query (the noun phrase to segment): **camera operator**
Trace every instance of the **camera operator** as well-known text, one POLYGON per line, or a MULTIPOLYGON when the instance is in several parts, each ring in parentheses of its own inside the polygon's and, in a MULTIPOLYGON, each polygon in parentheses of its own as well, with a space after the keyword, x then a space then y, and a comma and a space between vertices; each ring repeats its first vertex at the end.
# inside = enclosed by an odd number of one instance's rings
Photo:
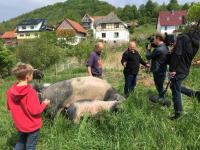
MULTIPOLYGON (((179 118, 182 114, 183 110, 182 104, 181 91, 182 93, 184 89, 181 86, 183 80, 187 77, 189 73, 192 60, 196 54, 199 48, 200 38, 200 33, 199 31, 195 32, 196 31, 192 31, 192 32, 181 34, 177 37, 177 40, 175 45, 172 51, 171 58, 169 66, 169 74, 171 77, 171 87, 173 100, 175 113, 174 116, 171 117, 172 120, 175 119, 179 118)), ((189 92, 187 89, 186 92, 189 92)))
POLYGON ((164 94, 163 96, 164 87, 163 86, 166 75, 167 65, 167 59, 168 51, 169 51, 167 47, 164 42, 164 35, 160 34, 162 33, 157 33, 155 36, 153 43, 149 44, 147 48, 147 51, 146 56, 148 60, 151 60, 151 71, 153 74, 154 82, 160 98, 163 98, 164 94), (151 49, 153 47, 154 49, 151 53, 151 49))

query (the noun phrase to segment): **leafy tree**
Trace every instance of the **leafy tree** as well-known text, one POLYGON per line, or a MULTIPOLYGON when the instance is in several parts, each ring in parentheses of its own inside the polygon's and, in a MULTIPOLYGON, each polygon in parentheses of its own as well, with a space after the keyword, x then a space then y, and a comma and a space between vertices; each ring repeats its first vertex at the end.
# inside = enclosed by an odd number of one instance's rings
POLYGON ((148 17, 155 17, 154 11, 157 7, 157 4, 152 2, 152 0, 148 0, 145 6, 146 14, 148 17))
POLYGON ((65 55, 64 50, 53 44, 52 44, 50 39, 39 37, 41 38, 30 40, 25 40, 17 46, 16 54, 18 61, 24 62, 25 63, 29 63, 34 66, 34 67, 42 70, 50 66, 55 64, 59 61, 66 56, 65 55))
POLYGON ((190 7, 191 6, 187 3, 185 3, 182 7, 181 9, 184 10, 188 10, 190 7))
POLYGON ((180 7, 177 0, 170 0, 169 4, 167 5, 167 9, 171 11, 174 10, 179 10, 180 8, 180 7))
POLYGON ((120 15, 119 15, 122 20, 127 21, 133 20, 137 18, 137 7, 135 5, 129 6, 131 5, 126 5, 121 11, 120 15))
POLYGON ((200 18, 200 3, 195 3, 197 4, 194 4, 190 7, 188 11, 188 15, 189 21, 193 22, 197 22, 200 18))
POLYGON ((13 66, 16 60, 15 57, 15 55, 4 46, 2 41, 0 41, 0 76, 4 76, 5 74, 9 74, 10 72, 11 67, 13 66))
POLYGON ((146 16, 147 16, 145 6, 143 3, 142 6, 141 4, 138 10, 139 18, 138 17, 139 23, 139 24, 143 24, 147 23, 148 19, 146 16))

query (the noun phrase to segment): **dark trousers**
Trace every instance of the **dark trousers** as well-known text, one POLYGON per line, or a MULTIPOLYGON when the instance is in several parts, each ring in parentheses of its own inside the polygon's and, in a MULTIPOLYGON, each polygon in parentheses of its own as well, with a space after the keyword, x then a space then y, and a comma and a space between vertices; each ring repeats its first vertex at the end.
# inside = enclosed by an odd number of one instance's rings
POLYGON ((125 81, 124 92, 125 95, 128 96, 130 92, 133 92, 136 85, 136 79, 137 75, 135 74, 132 75, 128 74, 124 74, 125 81))
MULTIPOLYGON (((183 110, 182 103, 182 96, 181 98, 182 87, 181 89, 182 80, 175 77, 176 78, 172 78, 171 80, 171 84, 172 98, 174 105, 174 109, 176 114, 180 114, 183 110)), ((185 89, 184 88, 183 91, 185 90, 186 94, 187 93, 189 92, 185 89)))
POLYGON ((39 130, 29 133, 18 132, 19 138, 18 142, 16 143, 15 150, 26 150, 24 149, 29 150, 36 150, 36 146, 39 135, 39 130))
POLYGON ((194 97, 195 95, 195 91, 192 90, 183 86, 181 86, 181 93, 185 95, 190 97, 194 97))
POLYGON ((173 98, 174 106, 175 113, 181 113, 183 110, 182 102, 182 98, 181 93, 187 96, 191 97, 195 97, 195 95, 196 91, 194 91, 191 89, 187 88, 183 86, 182 85, 182 79, 173 78, 172 80, 171 78, 171 86, 172 94, 173 98))
POLYGON ((163 97, 164 95, 163 94, 164 88, 163 83, 164 85, 164 81, 166 77, 166 74, 164 73, 153 73, 154 82, 157 90, 159 94, 159 97, 163 97))

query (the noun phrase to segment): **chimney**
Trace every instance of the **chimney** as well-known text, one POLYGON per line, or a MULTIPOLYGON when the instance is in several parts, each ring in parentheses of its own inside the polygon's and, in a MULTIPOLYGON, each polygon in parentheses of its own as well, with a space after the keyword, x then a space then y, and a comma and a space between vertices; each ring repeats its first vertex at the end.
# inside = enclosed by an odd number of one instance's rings
POLYGON ((171 14, 174 15, 174 10, 171 10, 171 14))

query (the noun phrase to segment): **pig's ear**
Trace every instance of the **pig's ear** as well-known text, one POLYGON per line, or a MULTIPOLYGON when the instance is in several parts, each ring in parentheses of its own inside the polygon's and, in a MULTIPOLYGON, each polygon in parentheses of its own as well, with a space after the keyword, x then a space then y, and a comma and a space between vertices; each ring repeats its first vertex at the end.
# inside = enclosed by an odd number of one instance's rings
POLYGON ((32 88, 36 90, 36 92, 41 92, 43 88, 43 86, 39 84, 35 83, 31 83, 32 88))
POLYGON ((33 74, 33 79, 38 79, 39 80, 43 79, 44 76, 43 72, 37 69, 34 69, 33 74))

